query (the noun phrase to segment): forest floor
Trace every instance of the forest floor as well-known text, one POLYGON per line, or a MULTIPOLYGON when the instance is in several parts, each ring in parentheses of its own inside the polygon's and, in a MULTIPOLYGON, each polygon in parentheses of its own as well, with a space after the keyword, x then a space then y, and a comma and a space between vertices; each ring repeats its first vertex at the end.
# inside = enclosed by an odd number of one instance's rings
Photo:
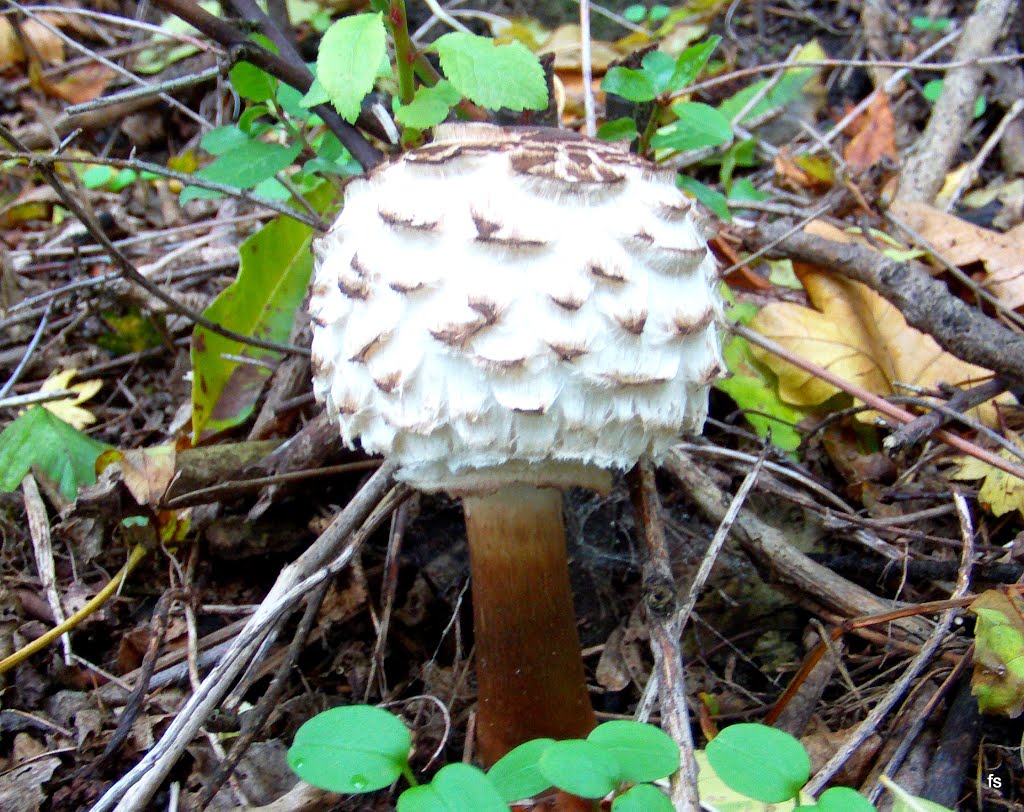
MULTIPOLYGON (((727 139, 664 141, 658 156, 687 176, 731 297, 725 356, 731 376, 713 387, 705 433, 678 446, 642 497, 657 508, 639 522, 637 473, 618 476, 610 496, 574 490, 567 498, 569 553, 588 683, 598 719, 661 718, 665 706, 641 704, 656 663, 645 575, 652 533, 663 533, 682 602, 742 481, 757 470, 681 638, 695 746, 731 723, 769 719, 803 741, 821 783, 854 787, 888 810, 879 775, 951 809, 1023 810, 1024 603, 1011 586, 1024 576, 1024 485, 1021 456, 1024 304, 1024 15, 1016 2, 692 0, 666 10, 619 2, 610 17, 594 9, 593 67, 598 123, 632 116, 643 134, 651 103, 607 98, 600 83, 613 64, 655 44, 671 56, 720 36, 710 62, 676 98, 701 106, 656 107, 657 124, 727 122, 727 139), (1009 649, 994 647, 968 606, 980 594, 1009 633, 1009 649), (800 671, 821 639, 847 624, 811 674, 800 671)), ((262 113, 221 74, 226 44, 169 23, 160 3, 58 1, 44 9, 8 1, 0 18, 0 810, 56 812, 112 808, 121 782, 187 708, 197 724, 138 809, 394 809, 397 789, 361 796, 303 795, 285 759, 296 729, 317 712, 342 703, 388 704, 414 731, 413 768, 428 776, 444 763, 471 759, 475 695, 471 598, 462 508, 447 496, 412 496, 390 517, 364 487, 380 462, 340 446, 311 394, 308 357, 271 352, 271 365, 237 361, 243 345, 196 331, 196 312, 245 332, 220 295, 248 268, 260 274, 253 234, 282 214, 290 190, 270 178, 206 177, 253 191, 180 196, 190 174, 224 155, 203 138, 213 129, 265 144, 277 131, 250 129, 262 113), (350 560, 312 600, 309 618, 291 604, 276 632, 208 709, 186 705, 257 614, 283 569, 350 513, 350 560), (26 656, 18 653, 113 582, 119 588, 63 637, 26 656), (165 91, 109 102, 143 80, 165 91)), ((475 8, 516 22, 492 32, 493 17, 460 17, 478 32, 517 37, 538 53, 553 52, 560 124, 583 131, 587 107, 575 3, 504 2, 475 8)), ((321 188, 334 192, 358 167, 350 154, 310 141, 284 171, 316 205, 321 188)), ((360 2, 288 2, 289 30, 309 63, 330 18, 368 9, 360 2)), ((292 325, 274 342, 309 347, 308 317, 303 312, 311 230, 293 260, 292 325)), ((409 2, 411 31, 430 21, 426 4, 409 2)), ((373 95, 385 100, 395 83, 382 80, 373 95)), ((439 25, 420 34, 424 46, 445 29, 439 25)))

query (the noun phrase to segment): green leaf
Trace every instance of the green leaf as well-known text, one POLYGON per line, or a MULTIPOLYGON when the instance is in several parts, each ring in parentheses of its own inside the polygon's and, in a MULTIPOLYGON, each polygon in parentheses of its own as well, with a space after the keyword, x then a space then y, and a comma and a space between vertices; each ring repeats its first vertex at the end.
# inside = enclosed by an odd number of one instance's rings
POLYGON ((719 146, 731 142, 733 135, 728 119, 712 106, 699 102, 682 102, 673 105, 672 110, 678 116, 678 120, 659 129, 652 138, 651 144, 656 150, 690 151, 719 146))
POLYGON ((623 117, 610 121, 606 122, 599 127, 597 133, 598 138, 606 141, 635 140, 639 135, 637 129, 635 120, 628 117, 623 117))
POLYGON ((278 80, 258 67, 247 62, 238 62, 231 69, 229 73, 230 82, 240 96, 255 102, 261 102, 270 100, 274 98, 277 90, 278 80))
POLYGON ((489 777, 503 799, 508 803, 531 797, 549 788, 553 784, 539 770, 538 761, 554 740, 545 738, 541 738, 526 742, 515 748, 496 762, 487 773, 489 777))
POLYGON ((300 105, 306 108, 311 108, 331 101, 330 96, 324 86, 317 77, 315 78, 309 89, 300 100, 300 105))
POLYGON ((459 92, 473 102, 489 109, 507 108, 514 111, 546 109, 548 102, 547 89, 543 70, 538 59, 519 41, 496 46, 490 38, 459 32, 450 32, 437 39, 430 47, 438 52, 443 73, 459 92))
POLYGON ((362 100, 373 89, 378 67, 386 54, 386 38, 384 25, 380 13, 350 15, 334 23, 324 35, 319 46, 316 75, 340 115, 349 123, 354 123, 359 114, 362 100))
POLYGON ((721 40, 721 36, 713 35, 703 42, 694 45, 681 52, 675 62, 675 67, 666 89, 671 92, 681 89, 691 84, 705 67, 713 52, 721 40))
POLYGON ((725 195, 689 176, 679 175, 676 180, 676 185, 699 201, 725 222, 731 222, 732 218, 725 195))
MULTIPOLYGON (((814 68, 792 68, 786 70, 783 76, 744 117, 741 126, 754 126, 766 117, 780 110, 798 97, 809 80, 815 75, 814 68)), ((718 110, 727 121, 732 121, 754 96, 760 93, 769 80, 761 80, 745 88, 719 104, 718 110)))
POLYGON ((402 793, 397 804, 397 812, 508 812, 508 807, 481 769, 467 764, 453 763, 441 769, 430 784, 411 788, 402 793))
POLYGON ((163 318, 145 313, 139 306, 135 305, 129 307, 122 313, 115 311, 102 312, 102 319, 111 331, 96 337, 96 344, 116 355, 124 355, 149 349, 160 345, 162 332, 158 326, 163 327, 163 318))
POLYGON ((411 739, 408 729, 396 716, 380 708, 359 705, 334 708, 315 716, 300 727, 287 756, 290 768, 306 782, 329 791, 343 793, 366 793, 390 786, 406 768, 411 739))
POLYGON ((605 750, 615 756, 618 766, 618 780, 638 783, 652 781, 669 776, 679 769, 680 760, 679 747, 664 731, 654 725, 624 720, 605 722, 596 728, 587 736, 587 741, 600 745, 605 750))
MULTIPOLYGON (((251 188, 289 166, 301 151, 301 144, 297 143, 287 147, 255 140, 250 140, 216 158, 212 163, 195 173, 196 177, 244 189, 251 188)), ((183 205, 192 199, 221 197, 221 193, 189 186, 181 192, 180 202, 183 205)))
POLYGON ((922 16, 913 16, 910 21, 911 27, 917 30, 926 31, 944 31, 950 28, 952 24, 951 18, 945 17, 937 18, 933 20, 922 16))
POLYGON ((411 102, 407 105, 396 104, 395 114, 398 122, 404 126, 419 130, 428 129, 444 121, 453 106, 463 98, 450 82, 442 80, 432 87, 422 86, 417 89, 411 102))
POLYGON ((643 57, 641 64, 644 71, 650 78, 656 93, 661 94, 667 90, 675 68, 675 62, 671 56, 664 52, 656 50, 650 52, 643 57))
POLYGON ((627 20, 635 24, 639 24, 646 18, 647 10, 643 4, 632 4, 624 9, 622 12, 622 16, 627 20))
POLYGON ((200 144, 203 149, 213 155, 218 156, 223 155, 246 144, 251 140, 247 134, 234 125, 226 125, 208 131, 202 138, 200 144))
POLYGON ((539 770, 553 785, 567 792, 585 798, 602 798, 614 790, 619 780, 618 765, 615 756, 600 745, 587 740, 567 740, 553 742, 541 756, 538 763, 539 770))
MULTIPOLYGON (((307 106, 301 104, 305 94, 286 84, 280 82, 276 96, 276 101, 280 108, 289 116, 297 120, 309 122, 312 127, 321 124, 319 117, 311 113, 307 106)), ((315 62, 309 68, 315 72, 315 62)))
POLYGON ((939 79, 928 81, 922 88, 922 94, 926 100, 933 103, 937 102, 942 93, 943 85, 943 80, 939 79))
POLYGON ((749 178, 740 178, 733 183, 729 191, 728 200, 729 204, 735 208, 741 206, 742 202, 747 201, 760 201, 767 200, 770 196, 770 194, 757 189, 749 178))
MULTIPOLYGON (((312 270, 311 227, 283 215, 271 221, 245 241, 240 248, 240 268, 237 280, 220 293, 204 312, 205 317, 239 333, 280 342, 288 341, 297 311, 302 303, 312 270)), ((194 329, 191 353, 193 368, 192 397, 193 439, 197 441, 237 425, 248 418, 265 383, 279 359, 281 354, 235 342, 198 326, 194 329), (224 354, 251 359, 256 363, 243 363, 225 358, 224 354)), ((316 207, 325 205, 330 190, 326 183, 321 191, 310 196, 310 202, 316 207)))
POLYGON ((109 183, 116 173, 112 167, 103 165, 88 166, 81 174, 80 178, 87 189, 98 189, 109 183))
POLYGON ((734 790, 757 800, 776 803, 798 797, 801 788, 808 780, 810 773, 810 760, 802 744, 788 733, 761 724, 741 723, 727 727, 708 743, 705 751, 712 767, 721 780, 734 790))
POLYGON ((617 66, 608 70, 601 84, 602 90, 634 102, 645 102, 654 99, 657 93, 650 75, 646 71, 617 66))
POLYGON ((866 799, 853 789, 846 787, 834 787, 827 790, 818 797, 817 808, 820 812, 877 812, 875 807, 866 799))
POLYGON ((111 447, 84 434, 40 406, 33 406, 6 427, 0 435, 0 491, 9 492, 14 491, 28 472, 34 467, 58 485, 62 494, 70 501, 77 497, 78 488, 96 483, 95 462, 98 456, 111 447))
POLYGON ((648 16, 651 22, 659 22, 665 19, 670 14, 670 8, 663 4, 656 4, 650 8, 648 16))
POLYGON ((673 812, 673 806, 670 800, 656 787, 651 784, 638 784, 614 799, 612 805, 612 812, 673 812))

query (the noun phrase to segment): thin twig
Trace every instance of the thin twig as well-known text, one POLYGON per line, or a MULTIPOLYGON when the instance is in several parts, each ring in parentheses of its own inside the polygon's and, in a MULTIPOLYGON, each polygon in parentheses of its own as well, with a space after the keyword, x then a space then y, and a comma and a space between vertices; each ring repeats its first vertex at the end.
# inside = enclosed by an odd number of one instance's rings
POLYGON ((16 368, 8 379, 0 389, 0 400, 2 400, 13 387, 26 367, 36 348, 46 327, 53 305, 52 300, 47 306, 45 311, 36 330, 16 368))
MULTIPOLYGON (((246 336, 226 328, 187 306, 142 275, 131 262, 113 243, 93 216, 73 194, 56 174, 48 161, 40 161, 34 164, 60 198, 65 207, 77 217, 87 229, 92 237, 105 248, 113 261, 120 269, 124 276, 163 303, 173 312, 186 317, 198 325, 222 337, 245 344, 279 352, 310 355, 309 349, 265 340, 250 336, 246 336)), ((0 136, 22 152, 28 151, 16 136, 0 123, 0 136)))
POLYGON ((70 116, 81 114, 123 102, 175 91, 195 86, 215 78, 220 74, 221 70, 219 66, 215 66, 195 74, 167 80, 162 82, 97 98, 93 100, 65 108, 64 114, 70 116))

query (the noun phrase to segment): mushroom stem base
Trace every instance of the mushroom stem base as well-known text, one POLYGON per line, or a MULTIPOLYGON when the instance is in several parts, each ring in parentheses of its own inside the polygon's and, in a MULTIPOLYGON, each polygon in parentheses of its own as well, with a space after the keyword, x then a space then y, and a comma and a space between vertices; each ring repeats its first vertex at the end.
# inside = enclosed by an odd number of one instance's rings
POLYGON ((490 494, 463 497, 470 552, 479 707, 477 725, 480 758, 488 766, 520 743, 539 737, 561 739, 584 737, 597 725, 586 687, 570 584, 560 490, 513 484, 490 494))

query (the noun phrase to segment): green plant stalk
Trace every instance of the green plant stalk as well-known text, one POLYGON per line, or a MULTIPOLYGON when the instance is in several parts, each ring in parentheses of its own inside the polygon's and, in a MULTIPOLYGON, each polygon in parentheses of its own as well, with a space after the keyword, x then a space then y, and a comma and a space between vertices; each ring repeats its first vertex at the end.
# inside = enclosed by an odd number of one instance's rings
POLYGON ((404 0, 391 0, 388 13, 386 17, 386 23, 395 44, 396 66, 399 88, 399 99, 404 104, 408 104, 412 101, 414 94, 414 76, 413 69, 416 58, 415 52, 408 31, 408 23, 405 4, 404 0))
POLYGON ((410 787, 418 787, 420 782, 416 778, 408 762, 406 762, 402 767, 402 773, 410 787))
POLYGON ((650 142, 657 129, 661 114, 664 108, 658 100, 655 100, 655 108, 651 113, 643 133, 640 136, 637 147, 637 154, 642 157, 646 156, 649 149, 650 142))
POLYGON ((12 654, 0 662, 0 674, 4 673, 43 649, 62 635, 75 627, 96 611, 116 592, 131 573, 146 556, 147 550, 143 544, 137 544, 131 550, 127 561, 118 573, 88 602, 79 610, 60 624, 12 654))

